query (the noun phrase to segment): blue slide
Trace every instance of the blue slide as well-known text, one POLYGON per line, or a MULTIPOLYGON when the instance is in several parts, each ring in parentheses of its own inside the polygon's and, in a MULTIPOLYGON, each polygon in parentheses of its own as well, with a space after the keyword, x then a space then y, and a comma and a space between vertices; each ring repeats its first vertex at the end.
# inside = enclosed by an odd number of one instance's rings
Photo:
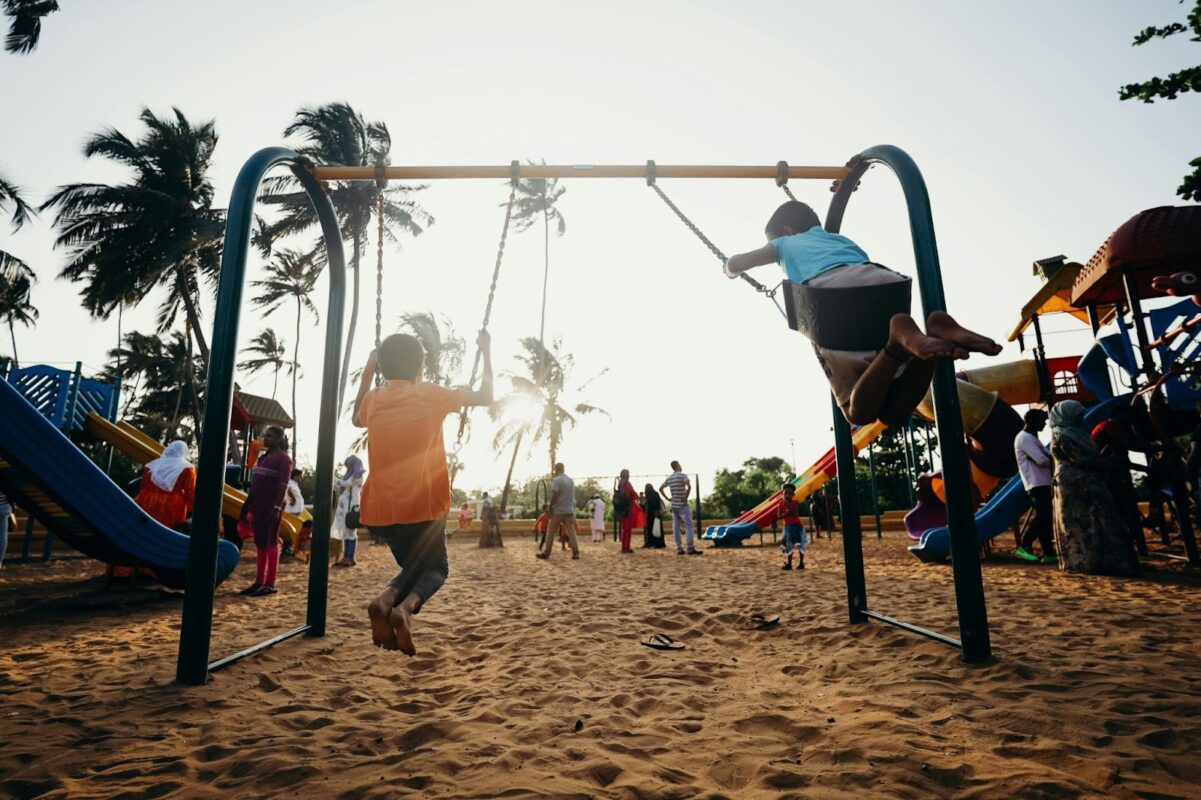
MULTIPOLYGON (((1003 532, 1011 529, 1014 524, 1030 507, 1020 476, 1016 474, 1002 487, 993 496, 975 515, 976 540, 981 545, 1003 532)), ((908 550, 925 563, 942 563, 950 556, 950 543, 948 527, 944 526, 925 531, 917 544, 910 546, 908 550)), ((1109 417, 1116 406, 1122 403, 1130 404, 1131 395, 1108 399, 1089 409, 1085 416, 1085 426, 1089 429, 1109 417)))
MULTIPOLYGON (((164 585, 177 589, 184 588, 189 539, 151 519, 138 505, 10 384, 0 379, 0 490, 32 515, 49 530, 87 556, 118 566, 149 567, 164 585)), ((220 540, 218 549, 217 582, 224 580, 238 564, 240 555, 233 543, 220 540)))

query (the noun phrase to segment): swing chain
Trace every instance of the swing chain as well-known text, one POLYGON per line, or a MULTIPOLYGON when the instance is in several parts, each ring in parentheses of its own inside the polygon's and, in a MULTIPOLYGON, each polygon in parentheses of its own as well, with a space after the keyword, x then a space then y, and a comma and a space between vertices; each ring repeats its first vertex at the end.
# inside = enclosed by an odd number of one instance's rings
MULTIPOLYGON (((506 205, 506 210, 494 268, 492 275, 481 330, 487 330, 489 323, 500 271, 502 264, 519 182, 520 162, 515 160, 511 162, 511 189, 506 205)), ((460 412, 460 422, 455 442, 452 448, 452 454, 455 459, 462 446, 464 434, 468 423, 468 412, 465 406, 460 412)), ((477 349, 468 384, 469 387, 474 385, 482 358, 481 352, 477 349)))
MULTIPOLYGON (((724 265, 727 260, 726 256, 699 228, 694 222, 690 220, 656 183, 655 162, 651 159, 647 164, 646 180, 648 185, 678 217, 724 265)), ((756 291, 765 295, 773 302, 782 315, 787 316, 774 297, 779 286, 771 290, 743 271, 739 277, 753 287, 756 291)))

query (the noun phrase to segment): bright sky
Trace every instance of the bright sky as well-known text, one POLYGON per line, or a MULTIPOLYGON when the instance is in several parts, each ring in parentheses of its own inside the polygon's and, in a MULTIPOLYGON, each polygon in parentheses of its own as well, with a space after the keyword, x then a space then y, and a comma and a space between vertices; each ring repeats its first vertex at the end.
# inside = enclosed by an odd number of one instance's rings
MULTIPOLYGON (((277 144, 298 106, 344 100, 391 128, 397 164, 505 164, 515 158, 561 163, 841 164, 867 146, 890 142, 908 151, 922 170, 930 191, 950 311, 966 324, 1001 339, 1038 285, 1030 262, 1060 253, 1085 261, 1117 226, 1142 208, 1179 203, 1173 192, 1195 152, 1201 105, 1194 97, 1150 105, 1117 101, 1118 86, 1196 63, 1198 47, 1183 36, 1133 49, 1135 31, 1183 18, 1186 8, 1171 0, 972 3, 955 2, 609 2, 602 7, 553 2, 418 3, 214 0, 190 4, 137 0, 67 1, 45 23, 42 43, 32 57, 0 56, 0 169, 36 203, 64 182, 122 180, 122 170, 79 153, 86 136, 109 124, 136 138, 141 107, 166 115, 174 104, 193 121, 215 119, 220 136, 212 177, 224 207, 239 165, 256 149, 277 144)), ((581 419, 559 452, 571 475, 665 474, 673 457, 708 484, 715 470, 761 456, 794 457, 802 469, 831 444, 829 403, 823 377, 805 342, 787 328, 767 301, 721 275, 718 263, 640 181, 575 180, 561 203, 568 234, 552 241, 547 327, 576 358, 576 385, 609 368, 582 396, 611 415, 581 419)), ((384 321, 421 309, 447 315, 470 340, 481 319, 508 190, 499 181, 454 181, 432 186, 420 199, 438 221, 426 234, 387 252, 384 321)), ((78 287, 56 280, 66 255, 54 251, 48 218, 14 235, 0 231, 0 246, 33 264, 41 276, 33 298, 42 315, 36 330, 17 330, 21 361, 100 367, 117 337, 116 320, 90 321, 77 302, 78 287)), ((763 223, 784 195, 769 181, 662 181, 662 186, 727 254, 761 246, 763 223)), ((519 337, 537 334, 542 272, 542 232, 539 228, 510 240, 491 323, 498 371, 510 370, 519 337)), ((876 168, 851 202, 843 227, 875 260, 913 274, 908 224, 896 179, 876 168)), ((299 416, 302 462, 313 460, 322 330, 305 326, 299 416)), ((459 485, 495 491, 502 484, 509 454, 491 451, 491 423, 480 413, 459 485)), ((357 368, 371 347, 374 278, 365 274, 361 322, 351 361, 357 368)), ((293 318, 284 310, 265 321, 247 309, 240 324, 243 345, 267 323, 291 341, 293 318)), ((825 181, 793 185, 794 191, 824 213, 830 188, 825 181)), ((1087 336, 1049 336, 1052 356, 1083 351, 1087 336)), ((125 316, 126 329, 151 330, 156 299, 125 316)), ((518 463, 517 478, 534 477, 547 463, 544 448, 518 463)), ((271 377, 238 376, 248 391, 271 394, 271 377)), ((1050 332, 1076 327, 1064 317, 1046 322, 1050 332)), ((757 277, 774 285, 779 274, 766 266, 757 277)), ((338 447, 346 450, 354 433, 344 425, 338 447)), ((998 360, 1021 357, 1012 344, 998 360)))

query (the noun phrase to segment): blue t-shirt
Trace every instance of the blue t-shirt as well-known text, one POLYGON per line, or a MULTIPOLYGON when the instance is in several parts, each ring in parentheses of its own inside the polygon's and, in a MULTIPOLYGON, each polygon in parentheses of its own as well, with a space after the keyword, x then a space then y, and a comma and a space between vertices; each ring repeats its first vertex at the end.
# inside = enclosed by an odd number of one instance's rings
POLYGON ((819 224, 804 232, 778 238, 770 242, 776 249, 778 263, 782 265, 790 282, 798 284, 806 282, 829 270, 842 265, 866 263, 870 260, 865 252, 847 237, 825 231, 819 224))

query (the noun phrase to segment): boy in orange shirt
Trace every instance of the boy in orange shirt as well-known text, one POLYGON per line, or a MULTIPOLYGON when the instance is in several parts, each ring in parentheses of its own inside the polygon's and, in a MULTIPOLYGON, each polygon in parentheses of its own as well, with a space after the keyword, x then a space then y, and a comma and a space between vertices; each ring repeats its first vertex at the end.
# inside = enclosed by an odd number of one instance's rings
POLYGON ((541 514, 535 521, 533 528, 539 549, 543 546, 549 527, 551 517, 549 505, 544 504, 541 514))
POLYGON ((360 519, 376 540, 383 540, 389 545, 401 571, 367 608, 375 645, 415 656, 416 652, 411 633, 412 617, 445 582, 449 571, 445 540, 445 519, 450 509, 450 485, 443 435, 444 418, 464 406, 488 406, 494 397, 489 333, 482 330, 476 340, 483 360, 483 374, 479 390, 453 389, 420 380, 425 356, 420 340, 408 334, 389 335, 368 358, 354 406, 353 424, 368 429, 368 456, 371 467, 360 498, 360 519), (387 382, 383 387, 371 388, 377 367, 387 382))

